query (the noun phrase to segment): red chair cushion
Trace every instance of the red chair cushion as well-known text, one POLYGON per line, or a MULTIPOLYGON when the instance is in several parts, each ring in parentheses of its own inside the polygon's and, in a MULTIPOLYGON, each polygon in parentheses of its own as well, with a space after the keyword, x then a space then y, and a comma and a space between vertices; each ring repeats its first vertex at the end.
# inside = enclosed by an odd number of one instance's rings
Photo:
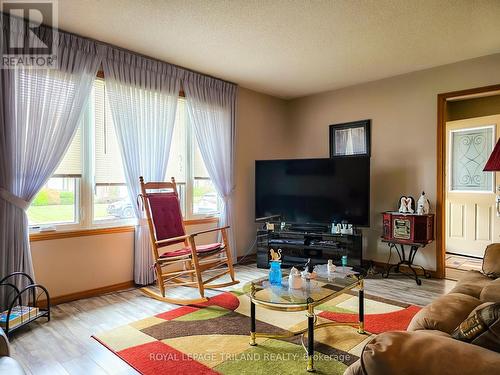
MULTIPOLYGON (((220 243, 211 243, 213 244, 202 245, 196 246, 197 252, 198 254, 202 254, 222 249, 224 244, 220 243)), ((182 248, 174 251, 163 253, 160 257, 160 258, 164 258, 180 256, 190 254, 191 252, 191 248, 189 247, 184 247, 182 248)))
MULTIPOLYGON (((177 195, 171 191, 167 193, 160 193, 148 194, 147 197, 149 204, 157 241, 163 240, 185 235, 183 224, 183 220, 177 195)), ((158 246, 160 247, 182 242, 184 241, 182 240, 174 242, 160 245, 158 246)))

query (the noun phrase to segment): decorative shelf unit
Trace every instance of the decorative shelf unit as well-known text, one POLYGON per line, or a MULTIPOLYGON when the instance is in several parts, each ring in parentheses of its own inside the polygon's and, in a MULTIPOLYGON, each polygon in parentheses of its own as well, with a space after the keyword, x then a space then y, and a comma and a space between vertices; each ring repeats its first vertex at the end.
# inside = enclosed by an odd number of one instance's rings
POLYGON ((2 321, 1 325, 7 335, 11 335, 16 330, 42 317, 46 317, 50 322, 50 298, 49 293, 44 286, 35 283, 33 279, 27 274, 22 272, 16 272, 7 276, 0 280, 0 287, 7 300, 6 310, 2 314, 2 321), (27 285, 20 289, 15 285, 27 285), (18 283, 14 283, 17 278, 18 283))

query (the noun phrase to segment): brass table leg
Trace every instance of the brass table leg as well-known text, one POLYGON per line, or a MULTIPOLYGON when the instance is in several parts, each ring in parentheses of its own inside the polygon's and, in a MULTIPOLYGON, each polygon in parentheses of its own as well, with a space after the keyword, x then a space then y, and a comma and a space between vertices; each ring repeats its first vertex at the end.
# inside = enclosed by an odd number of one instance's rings
POLYGON ((250 338, 250 344, 251 346, 255 346, 256 344, 256 328, 255 305, 253 301, 251 301, 250 309, 251 311, 251 319, 250 338))
MULTIPOLYGON (((316 325, 316 317, 314 311, 314 300, 308 297, 307 304, 307 311, 306 315, 308 324, 306 328, 299 331, 280 335, 268 333, 256 332, 256 306, 251 297, 250 304, 250 316, 251 320, 250 333, 250 345, 253 346, 257 345, 256 340, 257 337, 278 338, 289 338, 300 334, 304 335, 306 331, 308 335, 308 340, 306 349, 307 355, 307 366, 306 368, 308 372, 314 372, 314 332, 315 328, 322 328, 328 326, 346 325, 347 326, 355 327, 357 323, 340 323, 336 322, 324 323, 316 325)), ((364 325, 364 280, 359 278, 357 285, 359 289, 358 295, 359 299, 359 320, 357 325, 359 334, 365 334, 364 325)), ((282 310, 285 311, 295 311, 293 310, 282 310)), ((252 293, 254 289, 252 285, 252 293)))
POLYGON ((358 333, 363 334, 365 333, 364 326, 364 280, 360 278, 359 283, 359 289, 358 293, 359 301, 359 322, 358 333))
POLYGON ((307 316, 308 320, 308 334, 307 357, 307 372, 314 372, 314 317, 315 319, 314 310, 314 306, 311 302, 308 306, 307 316))

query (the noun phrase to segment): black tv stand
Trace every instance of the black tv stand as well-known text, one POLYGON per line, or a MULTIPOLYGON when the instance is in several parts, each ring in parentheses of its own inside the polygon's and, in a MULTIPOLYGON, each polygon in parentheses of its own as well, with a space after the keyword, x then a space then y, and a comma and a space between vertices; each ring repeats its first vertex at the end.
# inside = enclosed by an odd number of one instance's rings
POLYGON ((296 230, 297 226, 292 226, 288 225, 282 230, 278 224, 275 224, 274 228, 280 228, 279 230, 269 231, 264 229, 257 231, 257 267, 262 268, 269 268, 269 251, 271 248, 275 250, 282 249, 282 268, 288 268, 299 265, 303 265, 311 258, 312 265, 328 263, 329 258, 333 260, 334 264, 341 265, 341 257, 347 254, 348 261, 348 265, 358 268, 362 268, 362 236, 360 230, 354 230, 353 234, 333 234, 327 230, 317 232, 311 230, 309 226, 304 230, 296 230))

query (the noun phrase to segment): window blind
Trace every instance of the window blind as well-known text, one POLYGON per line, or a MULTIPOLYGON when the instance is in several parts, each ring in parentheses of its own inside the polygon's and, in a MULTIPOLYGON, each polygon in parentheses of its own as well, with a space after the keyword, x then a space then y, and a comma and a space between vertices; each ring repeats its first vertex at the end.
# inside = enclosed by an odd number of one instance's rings
POLYGON ((95 172, 95 185, 110 185, 125 184, 124 170, 117 138, 114 127, 110 106, 106 95, 105 84, 104 80, 97 78, 94 82, 94 140, 95 150, 94 154, 95 172))
POLYGON ((58 167, 52 177, 82 177, 82 133, 81 129, 83 125, 80 123, 75 135, 66 153, 58 167))

